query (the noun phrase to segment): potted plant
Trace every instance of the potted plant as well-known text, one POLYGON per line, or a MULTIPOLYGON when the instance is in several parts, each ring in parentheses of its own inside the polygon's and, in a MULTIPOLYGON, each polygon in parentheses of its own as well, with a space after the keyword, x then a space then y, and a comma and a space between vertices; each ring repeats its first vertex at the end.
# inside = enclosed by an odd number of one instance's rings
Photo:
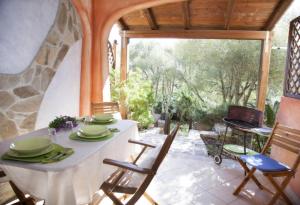
POLYGON ((70 121, 71 121, 73 125, 73 127, 76 127, 78 124, 76 120, 76 118, 68 116, 58 116, 60 117, 56 117, 54 120, 50 122, 48 126, 49 128, 53 128, 57 131, 58 131, 62 129, 69 129, 70 127, 68 126, 71 126, 66 123, 70 121))

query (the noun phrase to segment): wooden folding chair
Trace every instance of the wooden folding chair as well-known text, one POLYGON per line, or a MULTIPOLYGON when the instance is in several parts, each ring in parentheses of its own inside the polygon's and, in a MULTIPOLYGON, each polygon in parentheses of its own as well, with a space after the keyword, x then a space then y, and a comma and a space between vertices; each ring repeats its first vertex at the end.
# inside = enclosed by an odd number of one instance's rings
POLYGON ((34 205, 36 201, 35 200, 34 198, 30 197, 26 197, 24 193, 11 181, 8 178, 2 170, 0 168, 0 183, 8 182, 10 185, 16 196, 19 201, 13 204, 16 205, 34 205))
POLYGON ((117 102, 105 102, 101 103, 92 103, 92 114, 105 113, 111 114, 119 112, 119 106, 117 102))
POLYGON ((138 199, 143 195, 152 204, 158 204, 145 192, 155 175, 160 165, 164 159, 176 135, 179 128, 179 123, 168 136, 162 146, 158 146, 156 147, 153 145, 133 140, 129 140, 129 144, 130 143, 138 144, 143 146, 142 150, 132 163, 127 162, 123 162, 110 159, 104 159, 103 163, 115 166, 120 168, 112 174, 101 186, 101 188, 106 195, 112 200, 115 205, 123 205, 121 199, 125 199, 131 195, 132 195, 130 199, 124 204, 131 205, 135 204, 138 199), (140 162, 138 161, 144 152, 147 148, 152 148, 148 154, 147 152, 146 158, 140 162), (124 194, 122 198, 119 198, 114 193, 120 193, 124 194))
POLYGON ((276 123, 272 131, 272 133, 262 151, 261 154, 252 155, 241 155, 238 159, 239 162, 244 169, 247 174, 244 179, 234 192, 233 195, 238 195, 241 190, 251 178, 259 188, 270 192, 274 195, 268 204, 271 205, 275 203, 280 196, 285 200, 287 204, 293 204, 284 192, 284 190, 296 172, 296 170, 300 162, 300 130, 293 129, 280 124, 276 123), (295 160, 290 167, 278 161, 267 156, 267 152, 271 145, 275 145, 289 152, 296 154, 295 160), (262 185, 255 176, 254 173, 257 170, 261 171, 266 178, 271 182, 275 189, 275 193, 271 192, 268 188, 262 185), (280 183, 274 179, 280 177, 284 177, 280 183), (248 168, 247 164, 251 166, 251 169, 248 168))

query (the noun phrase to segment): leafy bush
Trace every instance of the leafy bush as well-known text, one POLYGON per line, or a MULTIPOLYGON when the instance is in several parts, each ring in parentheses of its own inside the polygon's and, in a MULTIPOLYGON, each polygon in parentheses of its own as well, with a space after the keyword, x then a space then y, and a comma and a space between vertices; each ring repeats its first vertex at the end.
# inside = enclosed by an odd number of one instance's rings
POLYGON ((207 111, 202 113, 201 122, 210 126, 213 127, 214 124, 218 122, 222 122, 222 120, 227 114, 228 106, 227 104, 223 104, 221 105, 216 107, 208 110, 207 111))
POLYGON ((178 97, 176 103, 176 108, 178 115, 179 118, 181 122, 183 121, 187 121, 192 119, 192 115, 194 111, 193 101, 191 96, 186 93, 182 92, 181 92, 178 97))
POLYGON ((155 121, 154 120, 151 112, 154 101, 152 86, 151 81, 143 79, 141 72, 138 68, 134 73, 133 71, 128 74, 128 79, 124 82, 120 82, 120 79, 116 76, 119 76, 117 71, 113 71, 111 74, 111 79, 114 79, 114 81, 111 85, 112 89, 111 91, 113 101, 118 101, 123 98, 128 111, 128 118, 139 122, 139 128, 146 128, 155 121))
POLYGON ((137 70, 137 71, 129 73, 128 82, 127 80, 126 86, 127 100, 127 104, 129 112, 129 118, 135 120, 139 122, 141 128, 146 128, 151 124, 155 121, 154 120, 151 112, 154 101, 152 86, 151 82, 142 78, 141 70, 137 70))
POLYGON ((153 107, 153 109, 154 113, 161 114, 162 112, 162 103, 163 102, 159 101, 155 103, 153 107))

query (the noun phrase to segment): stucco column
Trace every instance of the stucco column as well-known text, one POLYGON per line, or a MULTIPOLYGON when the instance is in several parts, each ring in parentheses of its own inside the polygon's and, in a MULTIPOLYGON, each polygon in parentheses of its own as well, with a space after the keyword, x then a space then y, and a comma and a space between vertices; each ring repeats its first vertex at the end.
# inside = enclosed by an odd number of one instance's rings
POLYGON ((87 115, 91 114, 91 90, 92 84, 91 86, 92 81, 91 76, 92 75, 91 68, 92 41, 92 17, 91 2, 86 1, 84 2, 80 0, 73 0, 73 3, 80 17, 82 30, 83 33, 82 38, 82 47, 81 64, 81 68, 80 91, 80 108, 79 112, 80 116, 87 115))

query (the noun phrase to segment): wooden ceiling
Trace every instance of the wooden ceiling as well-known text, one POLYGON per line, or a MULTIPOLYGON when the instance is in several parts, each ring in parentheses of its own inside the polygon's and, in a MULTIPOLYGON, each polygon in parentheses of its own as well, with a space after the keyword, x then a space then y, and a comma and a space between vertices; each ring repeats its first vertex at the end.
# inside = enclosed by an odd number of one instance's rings
POLYGON ((179 2, 148 8, 141 10, 135 11, 126 15, 119 19, 118 23, 121 29, 121 30, 132 31, 150 31, 155 30, 159 31, 190 30, 224 30, 267 31, 272 30, 277 22, 292 2, 294 0, 189 0, 187 1, 179 2))

